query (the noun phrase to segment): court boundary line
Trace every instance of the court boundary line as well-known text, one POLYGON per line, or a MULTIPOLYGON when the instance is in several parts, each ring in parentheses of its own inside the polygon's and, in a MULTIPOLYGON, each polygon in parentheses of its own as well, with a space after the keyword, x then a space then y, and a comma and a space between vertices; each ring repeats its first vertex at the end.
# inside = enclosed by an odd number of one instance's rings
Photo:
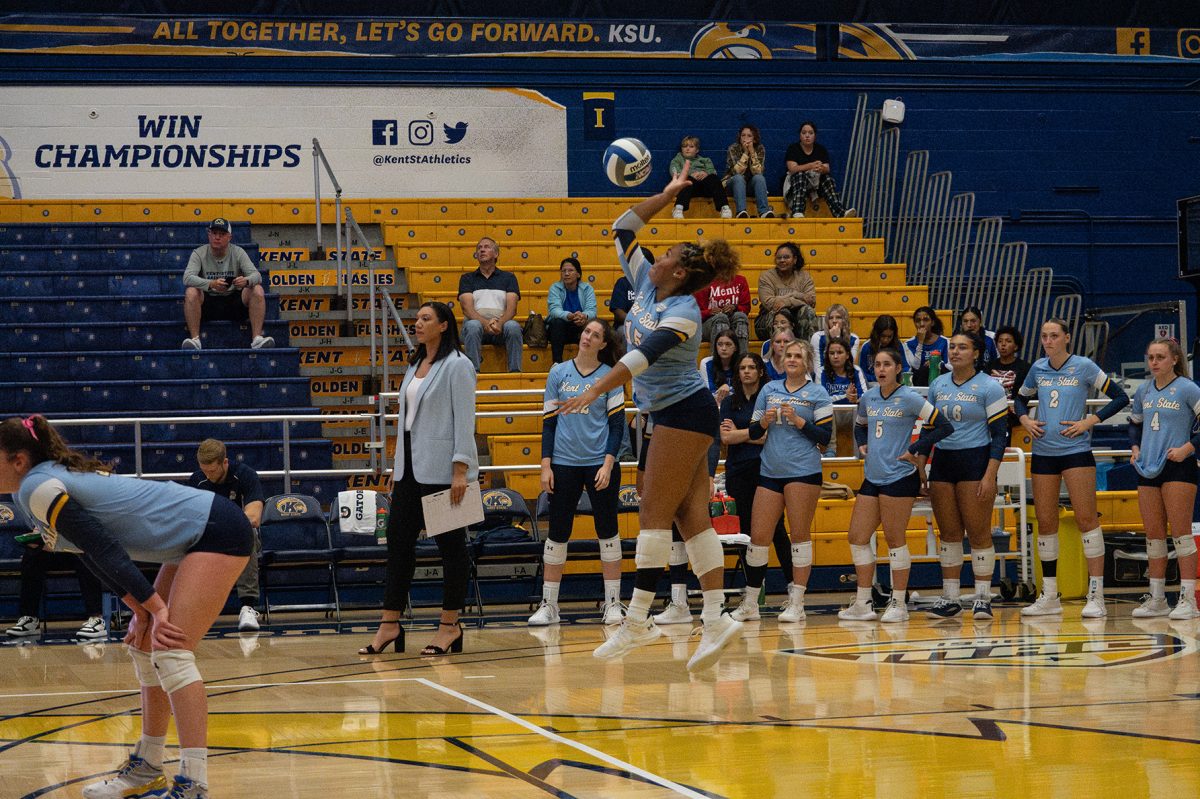
POLYGON ((689 799, 712 799, 711 794, 703 794, 614 757, 594 748, 545 729, 508 712, 426 678, 415 678, 414 681, 499 717, 555 742, 572 748, 589 756, 638 776, 654 784, 674 792, 689 799))

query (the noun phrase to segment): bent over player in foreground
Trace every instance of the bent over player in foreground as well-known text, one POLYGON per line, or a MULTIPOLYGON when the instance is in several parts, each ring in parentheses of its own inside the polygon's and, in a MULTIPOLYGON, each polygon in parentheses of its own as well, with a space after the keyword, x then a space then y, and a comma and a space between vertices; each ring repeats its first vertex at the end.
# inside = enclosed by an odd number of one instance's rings
POLYGON ((207 700, 205 686, 195 664, 194 649, 220 612, 252 549, 252 529, 241 509, 222 496, 173 483, 158 483, 108 473, 104 464, 71 449, 43 417, 11 418, 0 424, 0 491, 13 493, 21 510, 41 527, 47 548, 80 552, 81 559, 134 613, 125 639, 141 689, 142 736, 114 777, 84 787, 82 795, 88 799, 157 796, 172 799, 202 799, 207 796, 207 700), (173 712, 180 744, 180 772, 168 789, 162 767, 165 736, 173 712), (153 587, 134 564, 134 560, 162 564, 153 587))
POLYGON ((620 266, 635 289, 636 299, 626 318, 627 353, 613 369, 587 391, 561 404, 560 413, 579 413, 604 392, 633 378, 635 402, 654 424, 645 473, 637 542, 635 590, 624 621, 617 633, 594 651, 597 658, 615 658, 658 638, 661 632, 647 616, 671 549, 671 523, 675 520, 703 592, 703 635, 687 669, 700 671, 714 664, 741 629, 742 625, 723 612, 724 554, 708 513, 709 481, 706 455, 720 431, 717 409, 705 381, 696 368, 700 339, 701 315, 693 294, 716 280, 727 281, 738 271, 738 258, 726 241, 677 244, 652 264, 638 244, 636 234, 655 214, 673 203, 677 194, 689 184, 686 166, 660 193, 643 201, 622 215, 613 225, 620 266))

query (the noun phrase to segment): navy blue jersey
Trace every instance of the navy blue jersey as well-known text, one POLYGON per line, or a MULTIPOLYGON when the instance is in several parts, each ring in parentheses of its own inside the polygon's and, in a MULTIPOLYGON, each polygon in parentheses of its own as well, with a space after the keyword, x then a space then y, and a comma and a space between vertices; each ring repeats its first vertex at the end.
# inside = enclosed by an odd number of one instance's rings
POLYGON ((254 469, 243 463, 235 462, 229 465, 224 481, 215 484, 207 478, 203 471, 195 471, 187 482, 192 487, 213 492, 218 495, 223 496, 242 508, 253 502, 265 502, 265 497, 258 474, 254 469))

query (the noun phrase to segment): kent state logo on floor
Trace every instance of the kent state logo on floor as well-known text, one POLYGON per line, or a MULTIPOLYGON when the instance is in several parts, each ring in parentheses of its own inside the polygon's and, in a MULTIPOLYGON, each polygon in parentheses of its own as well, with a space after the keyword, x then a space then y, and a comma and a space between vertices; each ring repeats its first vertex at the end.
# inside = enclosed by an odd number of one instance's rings
POLYGON ((1154 633, 1078 633, 1037 634, 917 640, 880 641, 785 649, 784 653, 800 656, 850 661, 862 664, 902 664, 925 665, 1080 667, 1093 668, 1125 666, 1194 652, 1195 646, 1173 635, 1154 633))

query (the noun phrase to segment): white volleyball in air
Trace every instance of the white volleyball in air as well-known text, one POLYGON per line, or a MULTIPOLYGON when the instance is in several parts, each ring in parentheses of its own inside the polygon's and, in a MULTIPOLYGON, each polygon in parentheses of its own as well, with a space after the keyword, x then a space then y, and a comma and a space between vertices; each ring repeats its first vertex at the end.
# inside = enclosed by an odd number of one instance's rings
POLYGON ((606 175, 613 184, 622 187, 632 187, 640 185, 648 178, 651 170, 651 153, 638 138, 621 138, 614 141, 606 148, 603 158, 603 163, 606 175))

